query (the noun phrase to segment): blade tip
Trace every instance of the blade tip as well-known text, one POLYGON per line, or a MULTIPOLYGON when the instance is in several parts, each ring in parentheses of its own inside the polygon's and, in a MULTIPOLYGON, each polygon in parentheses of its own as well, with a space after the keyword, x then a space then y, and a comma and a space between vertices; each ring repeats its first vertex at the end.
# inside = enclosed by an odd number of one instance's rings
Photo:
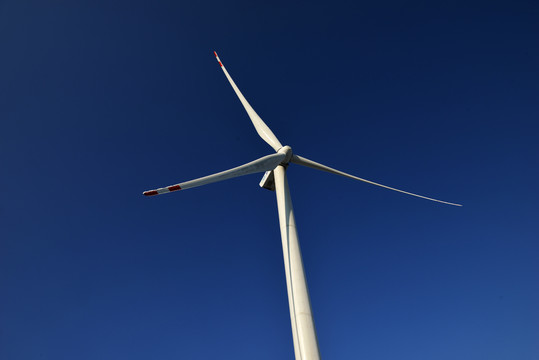
POLYGON ((215 50, 214 53, 214 54, 220 66, 223 67, 223 65, 218 56, 215 50))
POLYGON ((157 190, 151 190, 147 191, 144 191, 143 194, 145 196, 151 196, 158 195, 158 194, 157 190))

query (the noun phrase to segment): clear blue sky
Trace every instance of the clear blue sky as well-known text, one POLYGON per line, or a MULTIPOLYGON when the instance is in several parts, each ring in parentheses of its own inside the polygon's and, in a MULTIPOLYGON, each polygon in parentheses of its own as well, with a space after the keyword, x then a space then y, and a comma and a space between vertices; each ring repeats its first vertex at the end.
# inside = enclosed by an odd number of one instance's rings
POLYGON ((274 194, 257 186, 261 176, 254 175, 158 197, 143 198, 142 191, 187 180, 236 166, 273 152, 258 136, 212 54, 216 50, 243 93, 284 145, 289 143, 296 153, 367 179, 465 205, 461 209, 430 202, 291 164, 288 172, 322 357, 329 359, 492 359, 539 359, 539 103, 539 7, 536 2, 360 2, 90 1, 61 2, 6 0, 0 2, 0 347, 0 359, 292 359, 293 353, 280 235, 274 194))

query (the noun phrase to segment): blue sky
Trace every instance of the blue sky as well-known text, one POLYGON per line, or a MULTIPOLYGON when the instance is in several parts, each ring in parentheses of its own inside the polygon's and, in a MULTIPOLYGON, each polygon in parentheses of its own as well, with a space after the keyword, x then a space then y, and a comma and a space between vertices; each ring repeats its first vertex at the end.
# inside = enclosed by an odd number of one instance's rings
POLYGON ((261 176, 254 175, 158 197, 144 198, 141 191, 188 180, 236 166, 273 152, 258 136, 213 56, 215 49, 247 99, 283 143, 302 156, 374 181, 464 205, 461 209, 429 202, 291 164, 288 173, 322 357, 329 359, 536 359, 539 355, 539 235, 539 135, 538 5, 532 2, 460 2, 434 4, 427 2, 201 2, 56 2, 3 0, 0 4, 0 152, 2 200, 0 204, 0 359, 292 359, 293 351, 275 194, 257 187, 261 176))

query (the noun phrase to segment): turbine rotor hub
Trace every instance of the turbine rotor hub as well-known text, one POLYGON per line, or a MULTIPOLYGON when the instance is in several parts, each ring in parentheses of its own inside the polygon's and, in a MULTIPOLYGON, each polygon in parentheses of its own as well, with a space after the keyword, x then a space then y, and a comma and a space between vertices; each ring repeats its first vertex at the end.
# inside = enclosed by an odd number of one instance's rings
POLYGON ((287 155, 285 157, 281 163, 283 165, 287 165, 290 161, 292 157, 293 153, 291 147, 287 145, 282 147, 278 150, 278 154, 279 153, 287 155))

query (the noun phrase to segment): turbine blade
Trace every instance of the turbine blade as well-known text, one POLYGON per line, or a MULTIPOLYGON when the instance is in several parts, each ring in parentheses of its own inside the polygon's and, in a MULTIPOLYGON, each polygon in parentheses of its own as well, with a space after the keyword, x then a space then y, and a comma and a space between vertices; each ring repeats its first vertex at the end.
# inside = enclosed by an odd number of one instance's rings
POLYGON ((203 177, 185 182, 153 190, 143 192, 143 195, 150 196, 162 194, 179 190, 187 189, 225 180, 232 178, 250 174, 272 170, 283 161, 286 155, 284 154, 277 153, 269 155, 263 157, 243 165, 227 170, 214 174, 203 177))
POLYGON ((262 139, 266 142, 277 152, 282 146, 282 145, 273 133, 269 128, 263 121, 247 101, 227 71, 223 64, 220 60, 215 50, 214 53, 224 73, 235 92, 244 107, 254 126, 257 132, 262 139))
POLYGON ((456 206, 463 206, 460 204, 452 203, 416 194, 398 189, 394 188, 371 181, 358 177, 348 174, 313 161, 294 154, 290 162, 300 165, 323 171, 361 181, 384 188, 417 197, 445 204, 456 206))

